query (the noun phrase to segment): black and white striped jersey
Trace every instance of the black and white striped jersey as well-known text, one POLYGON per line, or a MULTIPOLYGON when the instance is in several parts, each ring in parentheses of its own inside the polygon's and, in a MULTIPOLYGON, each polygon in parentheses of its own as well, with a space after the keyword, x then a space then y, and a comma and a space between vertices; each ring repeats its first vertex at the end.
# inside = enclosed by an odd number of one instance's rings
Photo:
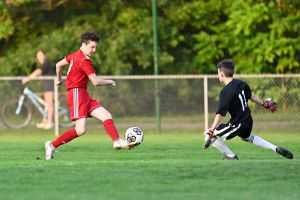
POLYGON ((249 121, 247 120, 252 120, 251 113, 251 112, 248 106, 248 101, 251 97, 251 90, 249 86, 246 82, 236 79, 234 79, 224 87, 221 91, 219 97, 219 104, 216 113, 225 116, 227 112, 229 112, 231 116, 229 123, 236 125, 242 122, 249 121))

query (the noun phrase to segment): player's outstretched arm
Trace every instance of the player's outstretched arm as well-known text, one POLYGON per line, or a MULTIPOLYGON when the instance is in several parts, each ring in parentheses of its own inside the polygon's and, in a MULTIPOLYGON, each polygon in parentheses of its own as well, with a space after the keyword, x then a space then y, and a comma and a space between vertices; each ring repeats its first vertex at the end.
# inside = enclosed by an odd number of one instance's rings
POLYGON ((94 86, 97 86, 110 85, 113 87, 117 86, 116 85, 115 81, 107 79, 104 79, 97 77, 95 73, 91 74, 88 76, 94 86))
POLYGON ((56 63, 56 85, 61 85, 62 81, 62 79, 61 79, 63 67, 69 64, 65 58, 60 61, 56 63))
POLYGON ((219 124, 222 118, 222 115, 220 114, 216 114, 214 121, 210 129, 212 131, 214 131, 219 124))
POLYGON ((261 105, 263 105, 263 100, 262 100, 258 97, 253 94, 252 93, 251 98, 250 100, 255 103, 261 105))
POLYGON ((252 93, 251 100, 251 101, 255 102, 255 103, 260 105, 269 110, 269 111, 273 113, 274 112, 277 110, 277 106, 275 102, 273 102, 271 98, 265 99, 267 100, 262 100, 258 97, 253 94, 252 93))

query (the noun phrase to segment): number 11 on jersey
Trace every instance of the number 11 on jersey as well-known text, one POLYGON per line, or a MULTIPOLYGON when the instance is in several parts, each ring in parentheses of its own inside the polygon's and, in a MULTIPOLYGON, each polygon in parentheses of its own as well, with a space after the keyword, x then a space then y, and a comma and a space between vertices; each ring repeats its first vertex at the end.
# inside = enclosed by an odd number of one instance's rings
POLYGON ((245 109, 247 106, 247 102, 245 96, 244 90, 238 95, 242 106, 242 110, 245 111, 245 109))

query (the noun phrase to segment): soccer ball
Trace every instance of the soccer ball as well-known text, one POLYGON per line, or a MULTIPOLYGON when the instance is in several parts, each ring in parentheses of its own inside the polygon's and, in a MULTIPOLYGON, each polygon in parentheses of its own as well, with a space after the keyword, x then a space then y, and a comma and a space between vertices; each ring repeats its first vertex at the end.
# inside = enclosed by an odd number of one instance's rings
POLYGON ((131 127, 127 129, 125 133, 125 141, 127 141, 130 145, 137 146, 142 143, 144 136, 142 129, 138 127, 131 127))

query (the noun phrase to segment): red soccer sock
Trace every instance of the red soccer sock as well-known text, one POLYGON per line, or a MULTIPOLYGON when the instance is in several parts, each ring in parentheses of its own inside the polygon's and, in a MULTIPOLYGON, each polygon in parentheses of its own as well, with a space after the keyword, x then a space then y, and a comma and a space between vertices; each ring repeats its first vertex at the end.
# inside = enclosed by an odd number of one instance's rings
POLYGON ((65 132, 54 141, 52 142, 52 146, 56 148, 64 144, 69 142, 75 138, 79 136, 78 135, 75 129, 73 129, 75 128, 71 129, 65 132))
POLYGON ((112 119, 108 119, 104 121, 103 124, 104 127, 106 131, 109 135, 113 141, 114 141, 118 139, 119 139, 119 135, 117 130, 112 119))

